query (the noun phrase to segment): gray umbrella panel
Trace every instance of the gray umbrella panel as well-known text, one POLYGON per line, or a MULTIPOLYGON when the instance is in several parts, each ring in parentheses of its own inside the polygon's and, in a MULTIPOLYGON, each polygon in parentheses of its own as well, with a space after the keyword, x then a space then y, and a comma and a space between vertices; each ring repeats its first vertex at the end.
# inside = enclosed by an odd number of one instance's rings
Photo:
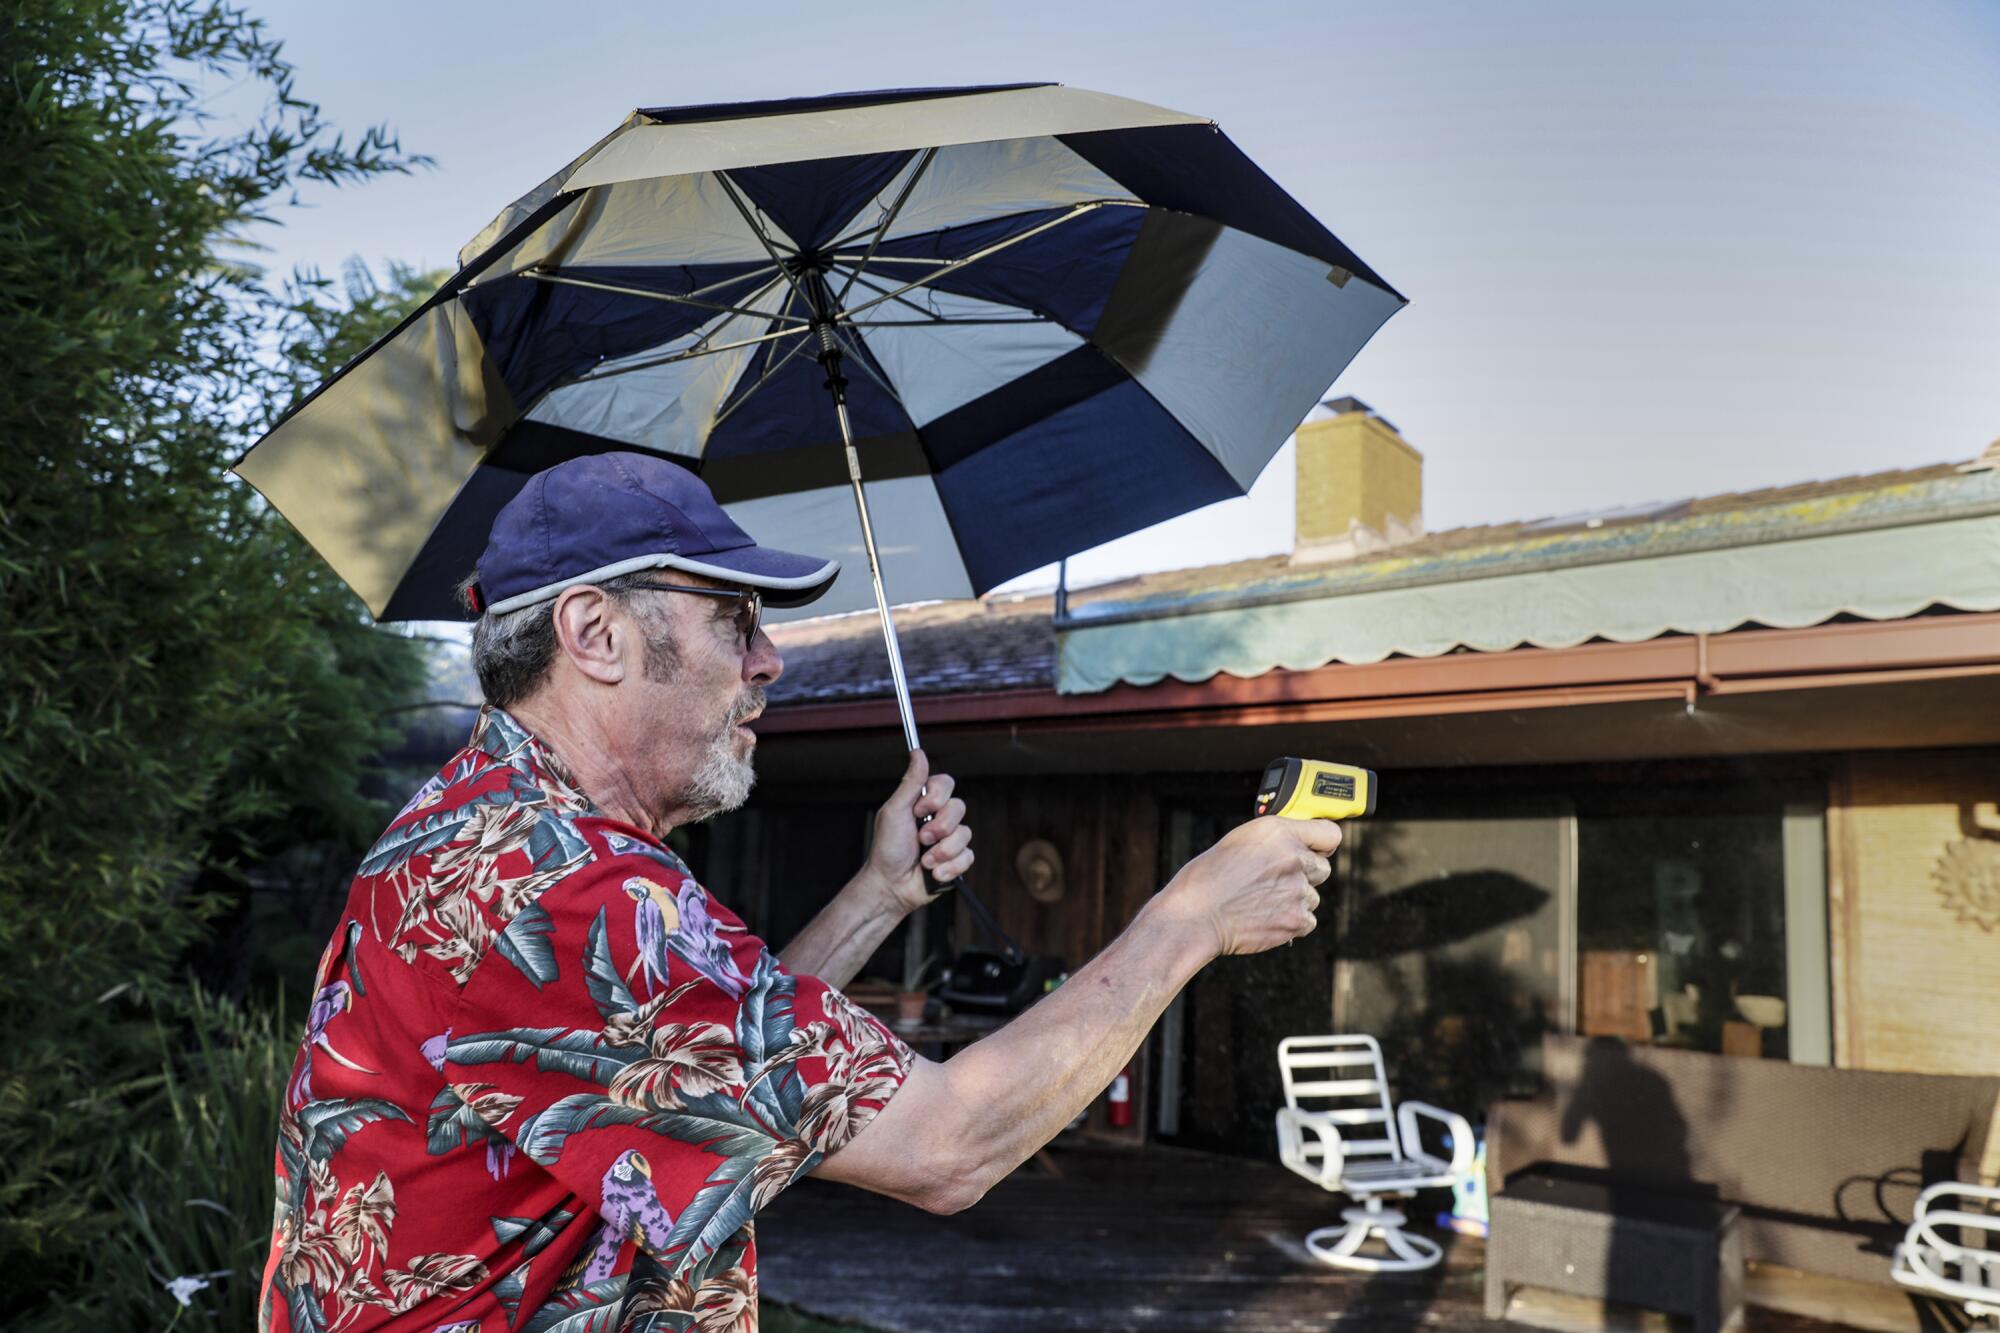
MULTIPOLYGON (((1207 124, 1195 118, 1079 90, 1045 87, 890 105, 689 125, 634 119, 496 219, 468 248, 470 264, 436 301, 283 423, 238 465, 380 614, 448 614, 434 594, 470 569, 472 514, 497 508, 528 472, 578 449, 632 447, 679 455, 698 465, 738 522, 757 539, 840 558, 846 573, 812 615, 864 608, 871 602, 859 529, 830 413, 783 417, 784 438, 745 439, 747 421, 817 376, 793 260, 811 243, 739 186, 755 163, 903 152, 818 248, 836 302, 886 583, 899 602, 965 596, 991 585, 1007 560, 1045 563, 1075 533, 1043 521, 965 551, 979 508, 1049 514, 1093 483, 1088 412, 1059 402, 1071 436, 1014 467, 997 451, 952 457, 950 441, 1005 413, 1008 388, 1103 362, 1138 387, 1124 408, 1159 413, 1160 460, 1171 437, 1191 439, 1209 459, 1196 504, 1245 490, 1330 379, 1402 301, 1377 279, 1210 218, 1152 206, 1054 134, 1207 124), (523 369, 523 353, 493 343, 504 321, 497 295, 532 283, 556 289, 589 320, 597 300, 613 333, 545 382, 523 369), (1103 287, 1092 306, 1066 307, 1060 290, 1032 309, 995 300, 971 278, 1013 262, 1044 265, 1075 237, 1076 290, 1103 287), (926 237, 973 237, 966 252, 926 252, 926 237), (705 274, 662 286, 654 272, 705 274), (671 336, 646 336, 664 310, 671 336), (617 319, 640 331, 619 345, 617 319), (957 465, 958 492, 939 474, 957 465)), ((1167 464, 1131 448, 1079 531, 1131 531, 1176 511, 1148 488, 1167 464)))
POLYGON ((563 192, 643 180, 699 175, 775 162, 798 162, 1119 129, 1210 124, 1206 119, 1105 94, 1051 84, 973 92, 915 102, 898 100, 868 105, 692 123, 677 119, 663 124, 655 114, 636 112, 616 130, 502 212, 460 250, 460 265, 472 264, 563 192))

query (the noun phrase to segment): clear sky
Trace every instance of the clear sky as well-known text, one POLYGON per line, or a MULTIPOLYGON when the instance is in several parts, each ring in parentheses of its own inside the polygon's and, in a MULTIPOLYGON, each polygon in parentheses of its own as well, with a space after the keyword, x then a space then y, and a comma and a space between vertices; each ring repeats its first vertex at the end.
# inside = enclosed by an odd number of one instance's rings
MULTIPOLYGON (((631 108, 895 86, 1057 80, 1208 116, 1410 299, 1334 386, 1369 401, 1426 455, 1425 520, 1432 530, 1974 457, 2000 429, 2000 3, 1818 0, 1540 0, 1520 3, 1024 0, 1003 3, 565 3, 252 0, 299 68, 299 89, 348 129, 386 120, 437 169, 356 189, 313 193, 271 238, 273 264, 316 263, 332 274, 349 255, 441 267, 499 209, 614 127, 631 108)), ((1292 533, 1289 447, 1251 494, 1073 561, 1080 579, 1284 550, 1292 533)))

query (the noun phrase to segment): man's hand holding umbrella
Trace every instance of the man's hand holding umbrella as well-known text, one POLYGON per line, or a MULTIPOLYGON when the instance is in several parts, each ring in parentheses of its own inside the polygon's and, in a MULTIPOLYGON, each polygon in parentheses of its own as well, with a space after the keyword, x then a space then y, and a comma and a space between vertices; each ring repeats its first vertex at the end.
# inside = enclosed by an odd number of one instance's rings
POLYGON ((892 900, 906 911, 920 907, 970 869, 975 858, 970 846, 973 830, 965 824, 966 802, 954 796, 955 780, 948 774, 931 775, 927 753, 919 749, 911 751, 905 775, 876 817, 867 869, 879 878, 892 900))
POLYGON ((780 958, 788 968, 822 977, 848 978, 858 973, 886 931, 965 874, 975 860, 964 802, 953 795, 954 779, 948 774, 931 774, 924 750, 912 750, 904 777, 874 818, 873 839, 866 864, 843 892, 785 947, 780 958))

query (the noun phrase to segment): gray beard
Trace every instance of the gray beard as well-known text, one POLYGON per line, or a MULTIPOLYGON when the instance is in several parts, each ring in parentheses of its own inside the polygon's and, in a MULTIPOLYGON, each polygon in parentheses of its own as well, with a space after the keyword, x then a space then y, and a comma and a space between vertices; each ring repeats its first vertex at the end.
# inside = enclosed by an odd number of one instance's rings
POLYGON ((764 701, 762 688, 755 688, 732 712, 728 722, 712 742, 700 767, 692 777, 683 803, 692 813, 691 823, 739 808, 746 802, 755 782, 754 764, 751 758, 738 758, 734 749, 734 733, 736 726, 752 713, 762 709, 764 701))
POLYGON ((738 759, 733 752, 733 734, 724 734, 711 746, 700 769, 694 774, 684 803, 693 813, 694 822, 739 808, 746 802, 755 782, 754 766, 750 759, 738 759))

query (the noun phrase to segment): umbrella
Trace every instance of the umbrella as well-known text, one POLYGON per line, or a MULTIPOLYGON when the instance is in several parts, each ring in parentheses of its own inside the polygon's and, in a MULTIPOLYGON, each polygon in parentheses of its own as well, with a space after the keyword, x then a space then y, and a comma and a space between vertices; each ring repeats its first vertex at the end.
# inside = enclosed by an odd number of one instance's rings
POLYGON ((752 537, 852 559, 814 614, 878 607, 908 745, 918 744, 884 579, 903 602, 978 595, 1016 575, 1213 501, 1244 493, 1294 426, 1403 298, 1245 157, 1209 120, 1054 83, 865 93, 761 103, 643 110, 494 219, 461 253, 461 268, 422 308, 291 411, 235 468, 296 525, 381 620, 459 617, 452 591, 482 549, 493 516, 533 472, 580 453, 636 447, 692 466, 752 537))

